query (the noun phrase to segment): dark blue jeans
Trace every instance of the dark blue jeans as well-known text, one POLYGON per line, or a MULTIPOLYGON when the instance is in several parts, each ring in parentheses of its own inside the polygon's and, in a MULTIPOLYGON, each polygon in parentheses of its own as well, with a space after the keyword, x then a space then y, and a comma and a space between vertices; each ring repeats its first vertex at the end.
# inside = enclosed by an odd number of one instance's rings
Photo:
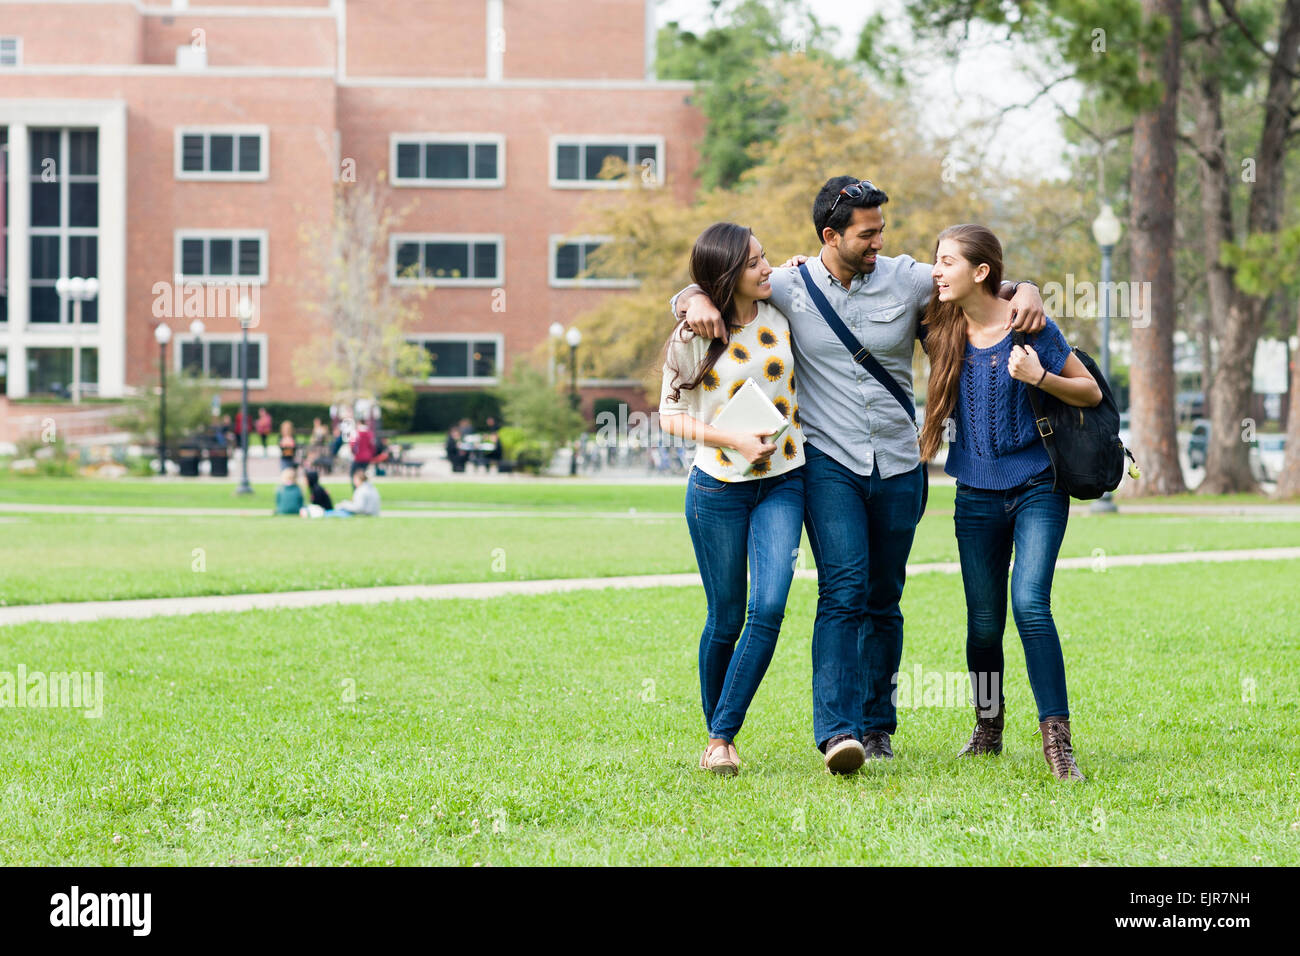
POLYGON ((877 471, 861 477, 806 442, 805 447, 805 516, 810 542, 818 570, 819 596, 812 643, 814 737, 819 748, 836 735, 847 733, 859 737, 871 731, 895 732, 897 720, 893 695, 903 642, 903 618, 899 604, 904 586, 906 565, 922 503, 922 467, 884 480, 877 471))
POLYGON ((709 736, 731 741, 740 730, 748 708, 771 661, 783 618, 799 547, 804 501, 803 467, 769 478, 732 482, 721 482, 695 467, 690 472, 685 502, 686 517, 707 599, 707 619, 700 639, 699 660, 702 705, 709 736))
POLYGON ((1002 491, 979 490, 958 482, 954 517, 967 609, 967 662, 976 696, 976 706, 987 712, 1002 701, 1004 661, 1002 643, 1006 623, 1008 570, 1014 549, 1015 563, 1010 575, 1012 611, 1024 650, 1029 680, 1041 721, 1050 716, 1069 717, 1063 654, 1049 603, 1054 568, 1068 521, 1069 497, 1064 491, 1053 491, 1050 469, 1018 487, 1002 491), (995 688, 999 700, 991 700, 995 688))

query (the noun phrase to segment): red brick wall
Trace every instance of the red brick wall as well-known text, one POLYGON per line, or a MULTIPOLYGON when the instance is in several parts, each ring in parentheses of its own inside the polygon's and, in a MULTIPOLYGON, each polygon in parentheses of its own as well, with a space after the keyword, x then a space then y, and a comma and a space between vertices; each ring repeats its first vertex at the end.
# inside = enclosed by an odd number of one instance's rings
POLYGON ((141 18, 130 2, 117 4, 56 4, 36 3, 0 6, 0 34, 22 37, 22 62, 24 66, 67 64, 122 64, 139 62, 142 30, 141 18))
POLYGON ((213 17, 180 15, 173 17, 146 17, 144 23, 143 63, 175 65, 177 46, 190 46, 196 40, 195 29, 203 32, 196 37, 205 45, 209 66, 266 66, 334 69, 337 40, 337 27, 333 18, 267 17, 243 19, 225 16, 213 17))
POLYGON ((355 76, 484 77, 486 68, 486 0, 350 0, 347 6, 347 72, 355 76))
POLYGON ((557 2, 553 0, 505 0, 504 9, 506 40, 504 75, 508 78, 602 78, 645 79, 645 8, 642 0, 584 0, 580 2, 557 2))

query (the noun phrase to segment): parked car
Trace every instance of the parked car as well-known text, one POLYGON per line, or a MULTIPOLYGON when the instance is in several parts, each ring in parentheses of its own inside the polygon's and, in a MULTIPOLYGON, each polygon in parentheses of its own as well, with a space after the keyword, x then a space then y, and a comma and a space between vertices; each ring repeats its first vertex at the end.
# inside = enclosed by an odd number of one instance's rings
POLYGON ((1282 471, 1285 455, 1285 443, 1286 437, 1282 432, 1257 435, 1257 455, 1262 476, 1260 480, 1274 482, 1279 479, 1282 471))
MULTIPOLYGON (((1256 481, 1276 481, 1282 470, 1285 448, 1285 435, 1280 433, 1258 434, 1251 443, 1248 458, 1252 475, 1256 481)), ((1194 425, 1188 444, 1188 464, 1194 468, 1203 468, 1206 462, 1210 435, 1210 424, 1208 420, 1201 420, 1194 425)))

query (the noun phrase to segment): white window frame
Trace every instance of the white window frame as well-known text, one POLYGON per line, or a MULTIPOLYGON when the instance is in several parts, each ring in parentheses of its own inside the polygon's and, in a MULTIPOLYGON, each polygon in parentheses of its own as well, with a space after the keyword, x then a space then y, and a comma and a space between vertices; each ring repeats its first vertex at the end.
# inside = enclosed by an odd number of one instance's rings
MULTIPOLYGON (((177 335, 173 347, 173 370, 179 377, 183 372, 181 343, 192 344, 196 342, 209 343, 233 343, 237 361, 243 333, 214 333, 205 331, 201 336, 195 336, 187 332, 182 335, 177 335)), ((256 343, 259 347, 259 376, 248 380, 249 388, 265 389, 267 385, 267 353, 268 337, 267 333, 257 333, 249 332, 248 339, 250 346, 256 343)), ((213 379, 209 380, 226 387, 242 387, 242 378, 237 377, 232 379, 213 379)))
POLYGON ((390 285, 434 285, 448 287, 463 287, 496 288, 505 284, 505 238, 503 234, 449 233, 390 233, 387 270, 390 285), (436 277, 398 278, 396 270, 396 251, 399 245, 413 242, 422 244, 430 242, 483 243, 496 243, 498 275, 492 278, 456 278, 436 277))
POLYGON ((10 63, 6 63, 0 62, 0 69, 7 68, 20 68, 23 64, 23 49, 21 36, 13 35, 0 36, 0 44, 8 40, 12 43, 14 62, 10 63))
POLYGON ((622 133, 597 134, 551 135, 549 141, 549 186, 555 189, 627 189, 631 184, 621 180, 558 180, 558 148, 562 145, 616 144, 625 143, 633 148, 645 145, 653 145, 656 151, 655 166, 656 173, 653 182, 647 184, 658 188, 665 180, 665 138, 661 135, 650 135, 622 133))
POLYGON ((640 283, 634 278, 597 278, 581 277, 573 279, 562 279, 557 277, 558 250, 561 245, 594 243, 602 244, 614 241, 614 237, 607 235, 575 235, 553 234, 548 237, 548 277, 549 285, 554 288, 637 288, 640 283))
POLYGON ((214 181, 259 182, 269 180, 269 125, 234 125, 206 126, 177 126, 174 132, 174 178, 181 181, 214 181), (259 134, 261 146, 259 169, 257 173, 197 171, 183 171, 183 138, 187 135, 203 135, 205 139, 205 166, 207 162, 211 135, 228 135, 237 136, 259 134))
POLYGON ((484 333, 412 333, 405 336, 405 340, 411 344, 417 344, 423 347, 424 343, 432 341, 443 342, 465 342, 467 347, 473 342, 494 342, 496 346, 496 366, 498 374, 491 377, 468 376, 450 377, 428 376, 423 379, 416 377, 415 382, 433 386, 478 386, 499 384, 501 371, 504 361, 504 334, 500 333, 482 332, 484 333))
MULTIPOLYGON (((189 281, 205 284, 243 284, 266 285, 268 280, 268 231, 256 229, 176 229, 174 233, 174 262, 173 275, 184 281, 189 281), (259 273, 255 276, 240 275, 236 272, 228 276, 190 275, 182 273, 182 242, 186 239, 236 239, 259 239, 259 273)), ((238 253, 237 246, 234 255, 234 266, 238 268, 238 253)))
POLYGON ((505 188, 505 134, 484 133, 390 133, 390 164, 389 181, 392 186, 402 188, 505 188), (431 143, 474 146, 484 144, 495 145, 497 149, 497 177, 490 179, 467 178, 462 179, 399 178, 397 162, 398 144, 415 144, 422 145, 431 143))

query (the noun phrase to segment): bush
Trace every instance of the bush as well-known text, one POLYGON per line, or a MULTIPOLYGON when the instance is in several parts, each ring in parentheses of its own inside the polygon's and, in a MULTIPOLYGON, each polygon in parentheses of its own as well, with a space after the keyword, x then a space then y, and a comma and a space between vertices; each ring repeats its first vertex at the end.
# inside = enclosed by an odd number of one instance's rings
POLYGON ((416 399, 416 392, 412 383, 399 379, 394 379, 386 388, 379 398, 382 414, 382 424, 384 428, 399 432, 408 432, 413 424, 416 399))
POLYGON ((445 393, 423 392, 416 394, 413 416, 410 426, 411 431, 419 433, 432 432, 445 432, 464 418, 468 418, 479 428, 485 427, 487 418, 494 417, 499 423, 503 417, 500 399, 491 392, 477 390, 445 393))
POLYGON ((519 469, 537 472, 543 470, 558 448, 577 438, 583 432, 584 422, 579 412, 572 406, 569 396, 550 383, 545 374, 523 362, 517 362, 497 391, 504 408, 506 421, 527 436, 526 442, 520 449, 516 460, 519 469))

